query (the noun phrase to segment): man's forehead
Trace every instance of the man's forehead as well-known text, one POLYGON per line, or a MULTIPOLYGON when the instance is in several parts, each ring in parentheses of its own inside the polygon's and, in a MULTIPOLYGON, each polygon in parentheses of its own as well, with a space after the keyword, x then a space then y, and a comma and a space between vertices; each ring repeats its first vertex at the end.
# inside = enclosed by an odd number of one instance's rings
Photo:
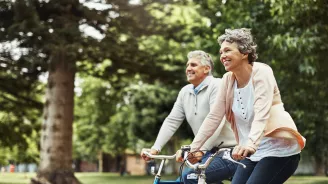
POLYGON ((198 58, 191 58, 187 61, 187 65, 189 63, 200 63, 200 59, 198 58))

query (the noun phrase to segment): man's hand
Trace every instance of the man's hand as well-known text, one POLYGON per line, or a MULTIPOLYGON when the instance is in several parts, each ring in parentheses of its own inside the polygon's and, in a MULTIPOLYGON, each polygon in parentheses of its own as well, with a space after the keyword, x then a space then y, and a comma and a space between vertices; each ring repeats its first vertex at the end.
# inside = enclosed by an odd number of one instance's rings
POLYGON ((183 162, 182 150, 178 150, 176 153, 176 162, 183 162))
POLYGON ((140 156, 146 161, 150 161, 152 159, 150 158, 146 155, 145 156, 144 152, 148 152, 153 155, 156 155, 160 152, 154 149, 144 148, 141 150, 140 156))
MULTIPOLYGON (((194 152, 192 153, 188 152, 188 157, 187 157, 189 162, 193 164, 194 164, 200 161, 201 160, 203 155, 204 155, 202 151, 196 151, 198 152, 194 152)), ((178 150, 176 153, 176 161, 179 162, 183 162, 183 156, 180 154, 182 154, 182 150, 178 150)))
POLYGON ((235 160, 241 160, 255 153, 255 150, 253 148, 246 146, 240 146, 238 145, 234 147, 232 154, 232 158, 235 160))

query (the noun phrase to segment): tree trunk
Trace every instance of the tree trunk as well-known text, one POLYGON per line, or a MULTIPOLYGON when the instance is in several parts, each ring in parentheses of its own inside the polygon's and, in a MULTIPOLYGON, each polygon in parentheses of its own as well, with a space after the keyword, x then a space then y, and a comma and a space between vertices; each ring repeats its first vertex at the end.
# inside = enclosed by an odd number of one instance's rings
POLYGON ((315 175, 318 176, 324 176, 326 173, 325 174, 326 170, 325 172, 326 167, 324 163, 326 163, 321 159, 315 158, 315 175))
POLYGON ((127 174, 126 167, 126 161, 127 157, 126 154, 123 153, 123 154, 118 157, 121 158, 117 160, 119 160, 119 168, 120 176, 125 176, 123 175, 127 174))
POLYGON ((101 149, 98 153, 98 172, 102 173, 103 171, 103 153, 101 149))
POLYGON ((45 98, 46 98, 44 109, 41 138, 40 163, 37 174, 37 177, 31 180, 31 184, 79 184, 79 181, 75 178, 72 166, 73 163, 72 158, 72 133, 74 97, 74 88, 75 66, 75 62, 68 62, 65 56, 65 51, 59 51, 57 57, 55 57, 58 61, 50 66, 47 89, 45 98))

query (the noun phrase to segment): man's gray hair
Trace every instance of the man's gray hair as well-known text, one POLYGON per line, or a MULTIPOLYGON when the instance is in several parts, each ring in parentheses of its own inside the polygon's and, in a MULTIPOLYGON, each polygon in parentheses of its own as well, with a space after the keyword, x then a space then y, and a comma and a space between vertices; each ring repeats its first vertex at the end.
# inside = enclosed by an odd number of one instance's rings
POLYGON ((241 29, 225 29, 225 34, 222 35, 218 37, 218 42, 220 45, 225 41, 232 43, 236 43, 238 46, 239 51, 244 54, 249 54, 248 57, 249 63, 252 64, 258 57, 256 50, 257 44, 253 41, 253 37, 251 33, 251 29, 243 28, 239 28, 241 29))
POLYGON ((214 69, 214 64, 212 59, 210 55, 207 53, 203 51, 199 50, 197 50, 189 52, 187 56, 189 60, 190 59, 195 58, 200 60, 200 61, 203 66, 210 66, 210 70, 208 75, 212 75, 213 67, 214 69))

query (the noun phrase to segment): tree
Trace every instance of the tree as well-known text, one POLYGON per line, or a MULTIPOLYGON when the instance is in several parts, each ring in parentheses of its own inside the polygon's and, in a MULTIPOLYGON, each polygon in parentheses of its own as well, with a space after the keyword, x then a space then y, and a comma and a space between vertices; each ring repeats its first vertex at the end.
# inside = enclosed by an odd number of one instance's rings
MULTIPOLYGON (((82 95, 76 99, 76 118, 75 125, 76 129, 74 142, 77 144, 75 153, 77 157, 94 160, 96 159, 91 153, 98 149, 99 156, 103 153, 108 153, 114 156, 124 154, 126 147, 137 151, 140 147, 139 140, 142 139, 148 141, 155 139, 160 126, 165 116, 159 114, 168 114, 176 97, 175 95, 171 96, 166 91, 173 91, 185 84, 184 66, 187 59, 186 55, 191 49, 195 49, 193 41, 188 35, 193 27, 200 26, 205 23, 200 19, 198 13, 190 6, 183 6, 175 4, 166 5, 167 11, 172 13, 166 16, 157 5, 153 5, 150 12, 164 23, 172 27, 177 23, 182 25, 187 28, 173 33, 168 32, 174 37, 168 39, 166 34, 154 35, 140 38, 138 44, 140 49, 151 55, 156 64, 164 68, 166 73, 158 73, 156 75, 160 76, 162 87, 156 79, 148 76, 154 76, 150 70, 148 75, 137 75, 132 78, 124 79, 121 76, 119 82, 116 76, 109 78, 104 81, 82 75, 82 95), (143 90, 134 88, 141 83, 151 93, 156 93, 156 96, 162 98, 154 100, 162 103, 153 103, 153 97, 143 90), (150 111, 154 112, 151 116, 140 114, 142 108, 142 112, 150 111), (136 107, 138 100, 145 101, 143 105, 136 107), (142 128, 147 127, 147 133, 145 134, 142 128), (196 20, 192 17, 190 15, 196 16, 196 20), (171 74, 168 78, 166 72, 171 74), (147 120, 152 119, 150 124, 147 120), (165 108, 160 108, 163 106, 168 106, 165 108), (153 81, 157 84, 152 85, 153 81)), ((92 71, 92 75, 98 76, 104 73, 104 68, 111 63, 108 59, 100 64, 92 71)))
MULTIPOLYGON (((17 145, 20 150, 23 151, 28 148, 28 144, 26 138, 27 137, 31 136, 33 129, 40 130, 40 125, 39 118, 41 113, 42 105, 40 101, 43 90, 42 86, 39 82, 29 83, 36 80, 32 74, 25 70, 25 68, 19 64, 15 65, 13 60, 2 57, 0 57, 0 78, 1 82, 0 87, 0 133, 1 137, 0 141, 0 145, 3 149, 5 147, 10 149, 17 145)), ((9 45, 4 47, 0 47, 0 51, 2 51, 3 56, 9 55, 10 50, 15 50, 9 45)))
POLYGON ((328 117, 327 104, 324 102, 327 97, 327 93, 325 89, 328 87, 328 81, 326 75, 328 66, 326 60, 326 54, 328 50, 328 37, 326 33, 328 29, 327 12, 328 5, 327 1, 320 0, 318 1, 293 1, 279 2, 269 1, 272 7, 271 11, 272 19, 277 28, 277 32, 267 39, 268 43, 273 43, 273 48, 277 54, 272 61, 277 68, 277 72, 280 78, 284 95, 289 95, 284 99, 293 116, 298 124, 298 128, 302 131, 307 140, 306 150, 314 157, 316 168, 316 175, 324 175, 328 164, 327 156, 328 154, 328 147, 326 146, 328 129, 327 124, 328 117))
MULTIPOLYGON (((34 137, 33 133, 40 131, 40 123, 39 118, 41 114, 40 111, 42 109, 41 96, 43 87, 39 82, 33 83, 28 83, 34 80, 30 73, 24 70, 24 68, 19 65, 15 65, 12 60, 0 57, 0 78, 1 82, 0 87, 0 133, 1 137, 0 142, 0 147, 4 150, 9 150, 9 153, 16 153, 6 158, 12 157, 10 159, 16 162, 29 161, 36 160, 35 155, 28 152, 24 155, 16 154, 17 152, 24 153, 28 149, 33 149, 29 137, 34 137)), ((7 49, 2 50, 4 55, 11 49, 10 45, 7 49)), ((6 163, 6 159, 0 159, 2 163, 6 163)), ((4 157, 6 151, 1 151, 4 157)), ((34 136, 40 135, 38 134, 34 136)))
POLYGON ((22 163, 34 163, 38 161, 39 155, 38 144, 37 140, 39 140, 39 136, 38 131, 34 130, 33 131, 28 137, 25 137, 24 135, 23 144, 13 144, 9 146, 2 146, 0 149, 1 154, 0 157, 0 165, 5 166, 3 165, 7 165, 11 162, 15 164, 22 163))
MULTIPOLYGON (((5 55, 6 59, 25 68, 34 80, 20 79, 32 85, 41 73, 47 71, 49 72, 45 101, 42 126, 40 162, 37 178, 33 179, 31 183, 80 183, 74 176, 72 168, 72 131, 74 96, 74 79, 77 71, 86 71, 96 76, 105 78, 113 77, 118 79, 123 76, 133 76, 135 72, 159 77, 171 75, 161 72, 165 69, 160 63, 169 59, 158 60, 155 64, 152 59, 157 58, 138 48, 138 41, 141 36, 159 33, 170 39, 182 26, 167 26, 162 24, 151 15, 147 8, 152 7, 159 10, 164 8, 159 1, 147 1, 132 5, 129 0, 109 0, 102 4, 103 9, 95 9, 89 8, 77 0, 52 0, 48 1, 30 0, 22 0, 16 1, 6 0, 1 2, 0 21, 1 33, 0 41, 5 42, 17 42, 19 47, 25 51, 17 60, 9 54, 5 55), (100 40, 82 33, 83 25, 93 29, 101 35, 100 40), (103 74, 91 71, 106 59, 110 61, 103 74), (155 70, 148 70, 151 66, 155 70)), ((163 11, 164 15, 170 13, 170 9, 163 11)), ((149 77, 150 80, 157 77, 149 77)))
POLYGON ((102 159, 103 154, 109 154, 112 156, 123 155, 129 141, 126 117, 122 119, 126 121, 120 121, 116 119, 112 120, 112 116, 118 113, 119 104, 122 104, 124 98, 120 89, 129 82, 121 79, 120 86, 115 86, 111 85, 110 81, 106 81, 98 78, 87 76, 82 77, 82 79, 80 74, 80 82, 79 87, 82 93, 76 96, 75 111, 75 120, 74 127, 75 131, 74 136, 74 153, 76 159, 95 160, 98 158, 99 164, 98 163, 99 171, 101 173, 103 168, 102 159))

